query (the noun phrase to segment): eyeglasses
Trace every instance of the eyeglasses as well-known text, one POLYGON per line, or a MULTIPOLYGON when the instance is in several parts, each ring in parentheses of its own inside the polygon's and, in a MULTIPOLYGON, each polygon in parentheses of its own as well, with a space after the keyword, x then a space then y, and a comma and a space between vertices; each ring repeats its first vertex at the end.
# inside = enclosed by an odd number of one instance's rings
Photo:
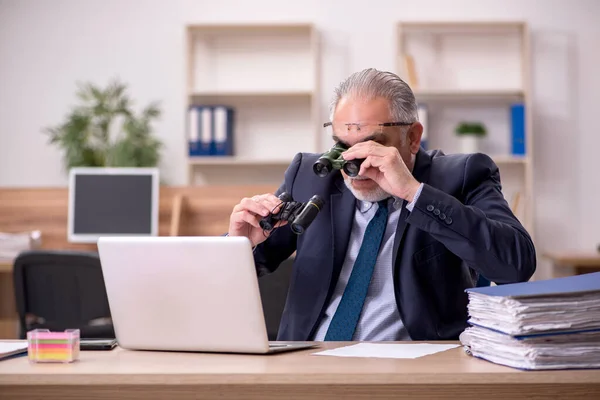
POLYGON ((341 134, 346 134, 354 129, 358 132, 366 131, 371 134, 382 133, 384 127, 405 126, 410 126, 415 122, 396 122, 374 123, 339 123, 327 122, 322 125, 326 130, 328 134, 333 135, 339 136, 341 134))

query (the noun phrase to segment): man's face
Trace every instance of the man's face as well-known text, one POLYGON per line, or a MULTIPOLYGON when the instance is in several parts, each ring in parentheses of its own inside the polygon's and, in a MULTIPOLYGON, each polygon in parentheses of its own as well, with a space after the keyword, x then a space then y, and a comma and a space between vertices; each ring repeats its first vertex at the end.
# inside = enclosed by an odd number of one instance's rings
MULTIPOLYGON (((406 130, 412 128, 407 126, 387 127, 376 126, 378 124, 388 122, 405 122, 392 120, 387 100, 380 98, 366 101, 352 98, 344 98, 339 101, 334 114, 333 125, 333 140, 344 144, 349 147, 358 143, 371 140, 385 146, 391 146, 397 148, 408 168, 412 170, 412 155, 418 148, 419 144, 415 147, 411 140, 406 137, 406 130), (358 124, 362 124, 359 131, 356 125, 345 126, 348 124, 358 124)), ((372 202, 380 201, 390 196, 373 180, 361 176, 351 177, 341 171, 346 185, 352 192, 357 199, 372 202)))

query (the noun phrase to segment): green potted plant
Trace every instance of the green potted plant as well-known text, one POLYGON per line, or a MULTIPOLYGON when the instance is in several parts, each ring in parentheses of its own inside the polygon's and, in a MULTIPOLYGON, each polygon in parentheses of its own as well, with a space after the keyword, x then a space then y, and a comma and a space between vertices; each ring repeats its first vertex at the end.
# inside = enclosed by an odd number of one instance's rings
POLYGON ((455 132, 459 138, 460 146, 460 153, 474 153, 479 151, 479 143, 480 139, 486 136, 487 132, 486 128, 482 123, 478 122, 462 122, 456 127, 455 132))
POLYGON ((59 147, 63 153, 63 165, 68 170, 73 167, 156 167, 160 161, 160 150, 164 144, 152 134, 152 121, 160 116, 161 112, 156 102, 150 104, 137 113, 133 109, 133 103, 127 93, 127 86, 117 80, 113 80, 103 89, 91 83, 78 84, 77 96, 81 103, 71 109, 61 124, 44 130, 50 137, 50 143, 59 147))

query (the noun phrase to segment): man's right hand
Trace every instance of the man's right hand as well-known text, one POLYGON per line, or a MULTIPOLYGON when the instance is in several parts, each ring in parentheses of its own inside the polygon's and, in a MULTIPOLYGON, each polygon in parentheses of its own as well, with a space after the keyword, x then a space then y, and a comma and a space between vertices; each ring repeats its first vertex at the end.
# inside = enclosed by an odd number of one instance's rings
MULTIPOLYGON (((272 231, 265 231, 260 227, 259 222, 262 218, 268 216, 271 212, 278 213, 282 201, 274 195, 269 193, 242 199, 233 209, 230 219, 229 231, 228 232, 229 236, 246 236, 251 242, 253 247, 266 240, 272 231)), ((287 221, 278 221, 277 227, 287 224, 287 221)))

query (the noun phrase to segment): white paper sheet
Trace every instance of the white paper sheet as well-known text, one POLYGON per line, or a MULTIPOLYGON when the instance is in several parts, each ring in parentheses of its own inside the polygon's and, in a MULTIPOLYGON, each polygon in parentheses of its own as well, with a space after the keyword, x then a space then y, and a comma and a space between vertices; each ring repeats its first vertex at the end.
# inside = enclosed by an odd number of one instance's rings
POLYGON ((4 357, 10 356, 10 355, 19 353, 27 349, 28 346, 27 341, 0 341, 0 360, 4 357))
POLYGON ((315 353, 312 355, 321 355, 343 357, 361 357, 384 358, 413 359, 455 348, 461 346, 454 344, 429 344, 425 343, 411 344, 377 343, 360 343, 355 345, 347 346, 315 353))

